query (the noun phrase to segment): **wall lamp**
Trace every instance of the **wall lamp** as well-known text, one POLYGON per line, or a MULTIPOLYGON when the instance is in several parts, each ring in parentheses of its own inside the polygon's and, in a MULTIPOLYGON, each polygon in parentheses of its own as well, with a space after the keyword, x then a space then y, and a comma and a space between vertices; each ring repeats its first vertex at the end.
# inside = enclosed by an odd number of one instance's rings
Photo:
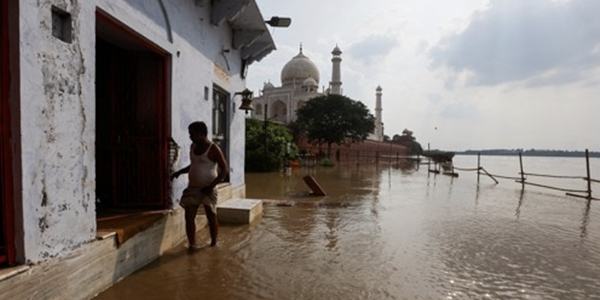
POLYGON ((268 24, 273 27, 289 27, 291 23, 291 18, 285 17, 277 17, 275 16, 270 19, 270 20, 264 22, 267 24, 268 24))
POLYGON ((241 95, 242 97, 242 102, 239 108, 240 110, 244 110, 248 115, 248 111, 253 111, 254 109, 252 105, 253 91, 252 91, 247 88, 241 92, 237 92, 233 95, 241 95))

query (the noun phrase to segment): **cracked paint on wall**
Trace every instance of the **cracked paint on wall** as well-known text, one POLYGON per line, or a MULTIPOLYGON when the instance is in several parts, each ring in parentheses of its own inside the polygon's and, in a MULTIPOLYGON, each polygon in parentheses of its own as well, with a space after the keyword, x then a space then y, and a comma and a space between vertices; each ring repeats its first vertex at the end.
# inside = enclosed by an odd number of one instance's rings
POLYGON ((93 54, 88 49, 93 49, 95 42, 93 23, 81 21, 87 19, 94 19, 94 6, 83 8, 81 1, 39 0, 35 3, 23 4, 21 8, 22 21, 26 24, 22 37, 21 81, 25 83, 22 92, 22 103, 23 186, 27 187, 23 194, 24 213, 25 227, 24 239, 26 255, 29 262, 36 262, 72 249, 95 238, 94 181, 88 174, 94 165, 93 124, 94 101, 93 66, 88 64, 95 62, 88 57, 93 54), (71 15, 71 42, 60 40, 52 34, 52 20, 53 8, 57 7, 71 15))

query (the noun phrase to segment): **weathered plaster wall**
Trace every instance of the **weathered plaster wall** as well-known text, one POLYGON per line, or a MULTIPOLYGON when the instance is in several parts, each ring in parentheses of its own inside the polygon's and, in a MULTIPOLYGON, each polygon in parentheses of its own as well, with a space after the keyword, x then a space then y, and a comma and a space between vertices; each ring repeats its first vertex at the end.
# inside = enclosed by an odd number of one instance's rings
POLYGON ((93 10, 76 0, 21 1, 20 21, 21 39, 21 120, 22 166, 24 237, 25 262, 37 262, 95 239, 94 173, 94 91, 93 22, 93 10), (71 43, 63 42, 52 35, 52 5, 72 13, 73 39, 71 43))
MULTIPOLYGON (((172 99, 172 135, 181 148, 181 154, 176 169, 189 164, 189 152, 190 142, 187 127, 190 122, 198 120, 205 121, 209 127, 210 135, 212 123, 212 92, 214 84, 227 91, 232 97, 230 112, 230 182, 233 187, 238 187, 244 185, 244 168, 245 128, 244 112, 238 109, 240 96, 233 97, 235 92, 243 91, 245 84, 240 76, 241 64, 239 51, 232 49, 230 28, 225 24, 218 27, 210 24, 210 14, 207 5, 195 4, 203 1, 173 0, 164 2, 169 18, 176 50, 173 56, 172 99), (215 64, 222 70, 227 74, 215 73, 215 64), (205 100, 204 90, 206 86, 209 91, 208 100, 205 100), (229 53, 223 53, 222 49, 229 49, 229 53)), ((187 181, 179 178, 174 184, 174 194, 177 198, 187 181)))
MULTIPOLYGON (((213 83, 232 95, 244 89, 245 84, 240 75, 241 64, 239 51, 232 49, 230 28, 225 24, 218 26, 210 24, 209 6, 203 1, 177 0, 164 1, 164 11, 158 0, 40 0, 21 2, 20 20, 21 38, 21 120, 23 204, 22 215, 24 222, 23 261, 37 262, 66 253, 94 239, 96 234, 95 211, 95 23, 96 8, 102 10, 126 25, 171 55, 170 102, 171 134, 182 149, 176 168, 189 164, 188 150, 190 143, 186 125, 195 120, 202 120, 212 127, 212 95, 213 83), (63 42, 52 35, 52 5, 71 13, 73 30, 71 43, 63 42), (210 91, 205 101, 205 86, 210 91), (225 70, 224 74, 214 71, 219 69, 225 70), (230 49, 228 53, 222 53, 222 49, 230 49)), ((244 186, 244 112, 237 109, 240 103, 238 95, 232 99, 230 114, 230 167, 232 188, 238 191, 244 186)), ((178 198, 187 181, 180 179, 174 185, 173 194, 178 198)))

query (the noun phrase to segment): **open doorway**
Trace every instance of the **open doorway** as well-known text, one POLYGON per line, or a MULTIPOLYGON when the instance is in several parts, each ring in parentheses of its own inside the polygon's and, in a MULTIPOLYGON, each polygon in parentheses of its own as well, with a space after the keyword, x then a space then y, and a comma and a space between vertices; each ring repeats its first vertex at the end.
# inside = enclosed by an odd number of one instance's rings
POLYGON ((117 21, 98 11, 96 15, 97 25, 96 60, 96 191, 99 211, 110 209, 159 209, 166 208, 168 204, 167 128, 168 124, 167 103, 167 70, 169 55, 117 21))

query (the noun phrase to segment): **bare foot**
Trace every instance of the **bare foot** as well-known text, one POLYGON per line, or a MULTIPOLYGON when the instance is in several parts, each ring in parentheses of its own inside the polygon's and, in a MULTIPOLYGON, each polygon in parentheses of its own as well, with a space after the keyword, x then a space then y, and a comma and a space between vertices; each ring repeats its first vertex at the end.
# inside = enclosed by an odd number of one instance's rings
POLYGON ((188 247, 188 251, 193 251, 198 250, 202 248, 202 246, 195 244, 190 244, 188 247))

